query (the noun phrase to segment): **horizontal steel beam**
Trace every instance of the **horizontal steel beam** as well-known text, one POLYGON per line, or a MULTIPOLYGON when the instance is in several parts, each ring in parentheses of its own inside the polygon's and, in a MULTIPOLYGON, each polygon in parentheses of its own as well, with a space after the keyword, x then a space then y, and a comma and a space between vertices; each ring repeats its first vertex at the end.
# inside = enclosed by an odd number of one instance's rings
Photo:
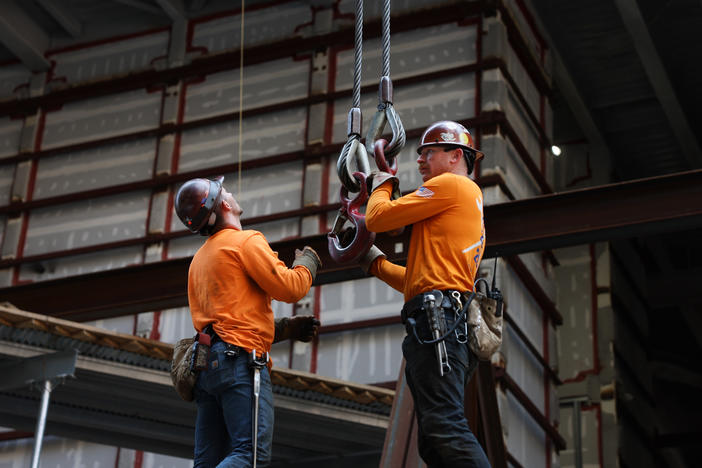
MULTIPOLYGON (((485 207, 485 219, 488 245, 485 257, 504 256, 626 237, 645 236, 666 231, 671 232, 702 225, 702 170, 688 172, 524 199, 485 207)), ((0 289, 0 298, 24 310, 81 321, 187 305, 186 282, 190 257, 11 287, 0 289)), ((356 265, 343 266, 334 264, 328 253, 326 234, 271 243, 272 247, 288 265, 293 261, 295 248, 308 244, 320 252, 324 265, 316 280, 317 285, 364 277, 365 273, 356 265)), ((398 238, 380 234, 376 242, 389 256, 391 260, 402 263, 405 259, 409 240, 409 229, 398 238)))

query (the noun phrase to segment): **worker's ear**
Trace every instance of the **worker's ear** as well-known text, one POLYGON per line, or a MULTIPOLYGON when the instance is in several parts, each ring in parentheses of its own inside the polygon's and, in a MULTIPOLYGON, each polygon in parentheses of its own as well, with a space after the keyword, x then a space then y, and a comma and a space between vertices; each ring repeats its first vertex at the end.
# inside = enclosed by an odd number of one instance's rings
POLYGON ((463 160, 463 153, 462 149, 458 148, 454 148, 451 152, 450 161, 453 165, 454 164, 458 163, 462 158, 463 160))
POLYGON ((232 207, 226 200, 222 200, 221 203, 221 210, 224 211, 232 211, 232 207))

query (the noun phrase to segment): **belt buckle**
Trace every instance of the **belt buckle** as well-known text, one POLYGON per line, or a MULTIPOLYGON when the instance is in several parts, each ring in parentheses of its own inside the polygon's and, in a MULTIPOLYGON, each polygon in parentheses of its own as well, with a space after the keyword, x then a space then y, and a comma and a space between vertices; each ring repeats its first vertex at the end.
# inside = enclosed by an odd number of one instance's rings
POLYGON ((232 345, 227 343, 224 353, 227 357, 237 357, 240 353, 241 349, 237 346, 232 345))

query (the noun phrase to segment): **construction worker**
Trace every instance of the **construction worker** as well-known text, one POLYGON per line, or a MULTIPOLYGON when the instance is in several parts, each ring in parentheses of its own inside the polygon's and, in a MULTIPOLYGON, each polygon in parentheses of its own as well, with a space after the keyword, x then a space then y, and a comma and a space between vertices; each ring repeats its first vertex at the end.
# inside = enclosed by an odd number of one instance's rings
POLYGON ((240 218, 243 211, 232 195, 222 185, 223 177, 213 180, 191 179, 178 190, 175 201, 176 213, 189 230, 209 237, 194 256, 188 273, 188 298, 194 329, 212 336, 207 369, 200 371, 194 390, 194 398, 197 404, 194 459, 194 467, 266 467, 270 461, 273 431, 273 407, 269 352, 273 342, 289 339, 310 341, 316 334, 320 322, 310 316, 297 316, 274 321, 271 299, 293 303, 304 297, 310 289, 321 262, 315 251, 309 247, 297 251, 292 267, 288 268, 271 249, 264 236, 258 231, 242 229, 240 218))
POLYGON ((434 338, 429 318, 431 310, 444 323, 441 332, 452 328, 462 305, 474 287, 474 280, 485 246, 482 191, 468 176, 484 154, 475 148, 472 137, 465 127, 455 122, 441 121, 428 126, 419 141, 417 164, 424 183, 411 194, 400 197, 398 178, 388 173, 374 172, 368 178, 370 194, 365 219, 367 228, 374 232, 385 232, 411 225, 412 229, 406 267, 392 264, 375 245, 361 262, 364 269, 404 294, 403 321, 408 332, 401 346, 405 360, 405 378, 414 399, 418 425, 418 445, 420 455, 429 467, 490 467, 487 457, 469 427, 464 414, 464 388, 478 364, 477 358, 469 349, 463 323, 437 343, 421 344, 434 338))

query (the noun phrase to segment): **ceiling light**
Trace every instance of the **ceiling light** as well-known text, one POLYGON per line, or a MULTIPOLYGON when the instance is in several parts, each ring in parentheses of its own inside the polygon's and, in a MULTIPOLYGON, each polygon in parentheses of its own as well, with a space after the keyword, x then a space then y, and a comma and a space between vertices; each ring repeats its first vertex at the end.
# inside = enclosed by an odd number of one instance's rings
POLYGON ((559 146, 556 145, 552 145, 551 150, 554 156, 558 156, 561 155, 562 152, 559 146))

